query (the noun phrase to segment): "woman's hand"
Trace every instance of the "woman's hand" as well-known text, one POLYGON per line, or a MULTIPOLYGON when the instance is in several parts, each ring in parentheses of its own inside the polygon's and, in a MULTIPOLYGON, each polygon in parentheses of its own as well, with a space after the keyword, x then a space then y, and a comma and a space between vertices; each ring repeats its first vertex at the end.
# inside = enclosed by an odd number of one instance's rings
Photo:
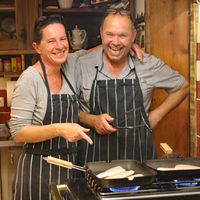
POLYGON ((59 124, 55 124, 56 126, 56 132, 57 132, 59 136, 61 136, 70 142, 75 142, 81 139, 85 139, 89 144, 93 144, 92 140, 91 139, 86 133, 88 133, 90 129, 85 128, 79 125, 80 124, 72 123, 63 123, 59 124))
POLYGON ((135 52, 137 56, 140 61, 142 61, 143 60, 144 52, 140 47, 138 44, 134 43, 133 42, 132 47, 130 51, 131 56, 135 55, 135 52))

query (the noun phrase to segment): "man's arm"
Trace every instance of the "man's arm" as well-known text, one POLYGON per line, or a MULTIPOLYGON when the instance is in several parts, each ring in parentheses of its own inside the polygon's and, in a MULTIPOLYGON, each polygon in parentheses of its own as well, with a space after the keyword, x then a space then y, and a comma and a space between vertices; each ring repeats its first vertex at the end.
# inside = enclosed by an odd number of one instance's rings
POLYGON ((185 81, 181 88, 177 91, 168 95, 167 97, 160 106, 153 110, 149 113, 149 121, 152 129, 153 128, 160 122, 158 121, 160 121, 171 111, 181 103, 186 97, 189 93, 189 83, 186 81, 185 81))

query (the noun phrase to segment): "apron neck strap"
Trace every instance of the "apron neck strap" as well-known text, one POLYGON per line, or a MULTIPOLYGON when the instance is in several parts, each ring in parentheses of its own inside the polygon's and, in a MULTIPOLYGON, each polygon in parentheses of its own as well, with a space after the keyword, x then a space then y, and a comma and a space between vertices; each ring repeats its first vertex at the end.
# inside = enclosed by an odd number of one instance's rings
MULTIPOLYGON (((137 65, 135 65, 133 57, 130 55, 131 60, 134 66, 135 67, 130 70, 133 71, 134 71, 136 78, 136 79, 139 83, 139 79, 136 71, 136 67, 135 66, 137 65)), ((129 63, 129 65, 130 65, 130 64, 129 63)))
POLYGON ((76 93, 72 85, 69 80, 65 74, 62 69, 60 70, 64 78, 68 84, 71 90, 75 95, 76 93))
MULTIPOLYGON (((50 89, 49 86, 46 72, 44 64, 42 61, 41 56, 39 59, 43 73, 45 81, 45 84, 47 89, 48 95, 52 94, 50 93, 50 89)), ((61 73, 68 84, 73 93, 76 94, 76 93, 73 87, 68 79, 62 69, 60 69, 61 73)))
POLYGON ((49 96, 50 94, 50 90, 47 78, 47 76, 44 64, 42 61, 41 56, 39 59, 43 73, 44 79, 45 79, 45 83, 47 90, 49 96))

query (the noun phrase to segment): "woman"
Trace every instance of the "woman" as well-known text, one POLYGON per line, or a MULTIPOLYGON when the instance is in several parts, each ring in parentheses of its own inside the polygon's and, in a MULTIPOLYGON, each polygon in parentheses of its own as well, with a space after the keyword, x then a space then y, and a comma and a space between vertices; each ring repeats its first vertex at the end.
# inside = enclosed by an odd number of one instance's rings
POLYGON ((24 199, 41 200, 52 199, 48 189, 48 185, 53 182, 57 184, 65 183, 67 178, 71 178, 73 170, 67 170, 47 163, 42 157, 51 155, 61 159, 68 160, 75 164, 77 161, 77 153, 78 151, 77 140, 84 139, 92 145, 91 139, 86 135, 89 130, 77 124, 79 113, 79 104, 72 85, 73 77, 73 67, 76 60, 80 55, 85 54, 86 51, 80 51, 68 56, 69 47, 62 17, 58 15, 47 16, 39 17, 35 24, 34 33, 33 47, 39 55, 39 61, 25 70, 18 80, 13 95, 11 110, 11 119, 9 123, 12 136, 15 142, 25 142, 24 151, 19 160, 14 188, 13 199, 24 199), (65 74, 69 75, 70 72, 71 77, 67 78, 65 74))

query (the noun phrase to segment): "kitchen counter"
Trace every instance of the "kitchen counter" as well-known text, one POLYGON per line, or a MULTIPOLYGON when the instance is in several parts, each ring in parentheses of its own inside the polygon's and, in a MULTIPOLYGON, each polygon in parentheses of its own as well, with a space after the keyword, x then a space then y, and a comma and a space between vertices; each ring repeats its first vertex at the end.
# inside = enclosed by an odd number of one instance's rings
POLYGON ((16 143, 12 140, 6 140, 4 141, 0 141, 0 148, 5 147, 18 147, 23 146, 23 143, 16 143))

